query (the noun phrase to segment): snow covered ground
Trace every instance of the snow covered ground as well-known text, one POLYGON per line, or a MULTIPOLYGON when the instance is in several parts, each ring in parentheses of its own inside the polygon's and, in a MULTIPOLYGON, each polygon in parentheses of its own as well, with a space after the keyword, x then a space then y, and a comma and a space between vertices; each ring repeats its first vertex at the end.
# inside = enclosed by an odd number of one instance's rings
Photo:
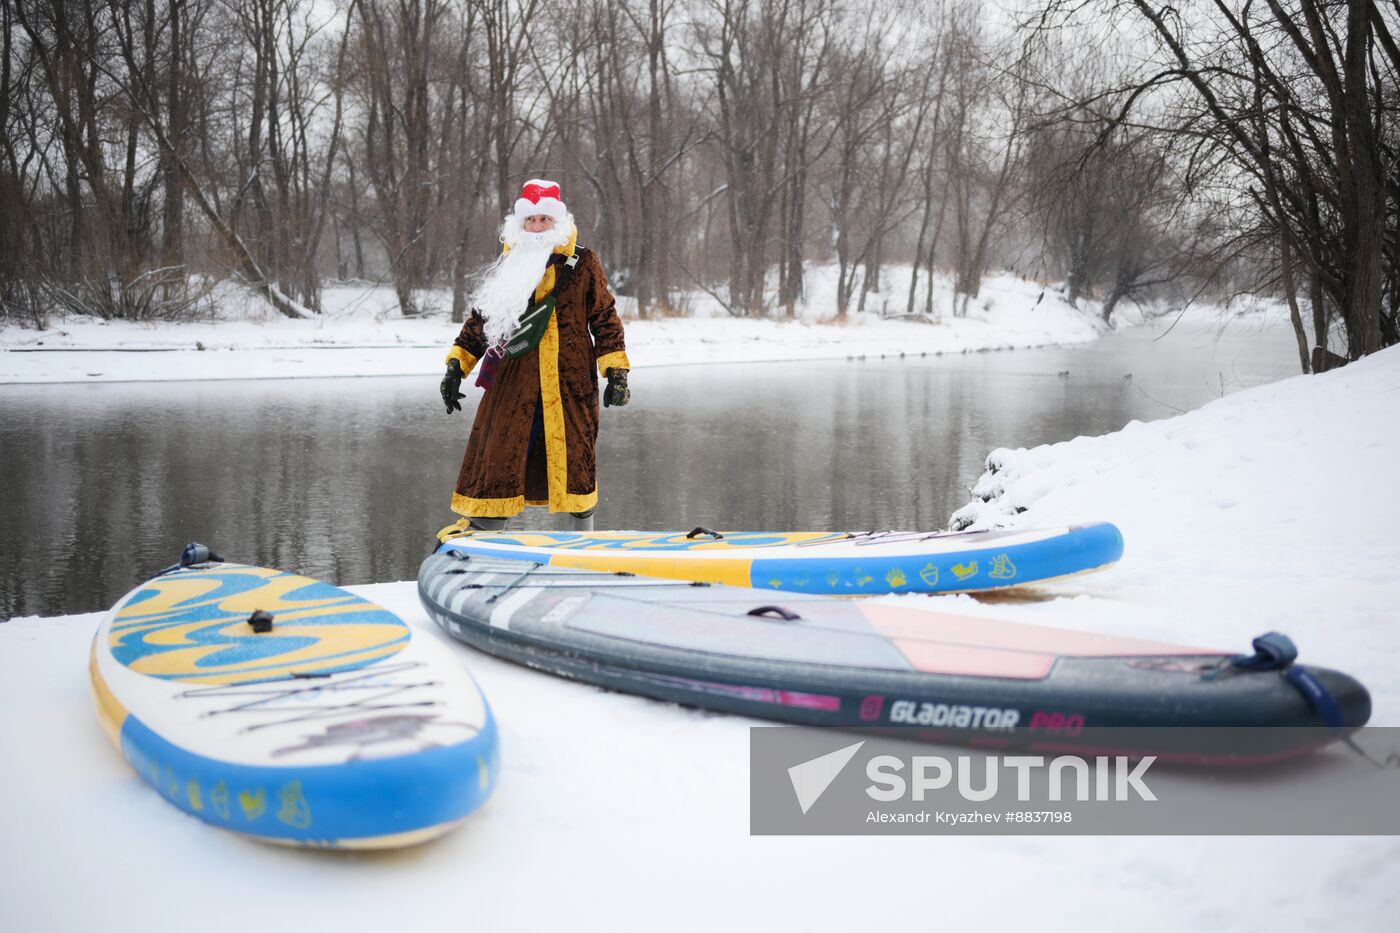
MULTIPOLYGON (((497 795, 460 830, 429 846, 384 855, 341 855, 270 848, 211 829, 166 805, 131 772, 100 731, 88 694, 84 659, 98 614, 0 624, 0 750, 0 925, 7 931, 329 929, 340 931, 399 929, 867 929, 898 925, 955 929, 1393 929, 1400 903, 1400 841, 1386 838, 1088 837, 755 838, 748 836, 748 720, 698 712, 569 683, 454 646, 489 695, 502 728, 503 768, 497 795)), ((1128 553, 1115 570, 1043 587, 1037 597, 905 599, 968 613, 1234 649, 1270 628, 1293 635, 1305 660, 1352 672, 1372 689, 1377 724, 1400 725, 1399 525, 1400 353, 1397 347, 1335 373, 1242 391, 1184 416, 1029 451, 997 453, 998 471, 977 486, 987 498, 965 511, 977 526, 1107 519, 1124 529, 1128 553)), ((399 613, 427 637, 440 637, 420 607, 411 581, 354 588, 399 613)))
MULTIPOLYGON (((184 323, 143 324, 78 317, 53 320, 47 330, 0 328, 0 384, 436 374, 458 329, 443 311, 412 320, 400 317, 391 287, 328 287, 324 297, 325 314, 314 320, 293 320, 282 317, 244 291, 224 285, 218 293, 217 319, 184 323)), ((626 322, 629 357, 635 367, 779 360, 835 359, 941 353, 1087 342, 1103 332, 1095 303, 1072 308, 1058 292, 1035 282, 1004 275, 989 278, 963 318, 951 316, 952 294, 942 281, 936 291, 937 323, 882 319, 873 311, 885 304, 902 311, 908 282, 908 270, 888 270, 886 299, 874 293, 867 300, 870 313, 852 315, 844 325, 834 325, 834 286, 830 267, 818 267, 811 273, 807 302, 793 321, 731 318, 709 296, 695 295, 686 305, 693 316, 626 322)), ((1137 308, 1124 308, 1128 321, 1139 320, 1137 308)), ((451 304, 438 294, 436 305, 451 304)))

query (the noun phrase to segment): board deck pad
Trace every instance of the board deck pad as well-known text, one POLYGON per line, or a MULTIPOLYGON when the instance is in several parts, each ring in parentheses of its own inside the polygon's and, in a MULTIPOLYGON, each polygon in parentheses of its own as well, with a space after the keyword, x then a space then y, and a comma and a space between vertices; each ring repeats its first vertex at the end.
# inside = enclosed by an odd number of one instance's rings
POLYGON ((90 674, 100 718, 119 749, 142 778, 184 812, 238 833, 289 845, 352 848, 394 847, 426 840, 447 831, 484 802, 494 787, 499 765, 496 729, 488 703, 458 658, 384 608, 330 584, 273 569, 215 562, 172 571, 146 582, 122 599, 97 629, 90 656, 90 674), (273 614, 272 631, 257 634, 247 621, 256 609, 273 614))
MULTIPOLYGON (((1192 756, 1190 728, 1285 726, 1306 730, 1324 723, 1307 699, 1276 671, 1243 671, 1229 665, 1232 652, 960 615, 886 601, 768 593, 721 585, 698 585, 479 556, 445 546, 424 561, 418 577, 420 598, 431 617, 450 634, 476 648, 553 673, 650 697, 781 721, 816 725, 914 728, 922 739, 988 744, 1011 739, 1073 747, 1082 730, 1100 727, 1169 730, 1184 757, 1192 756)), ((1351 729, 1369 718, 1369 694, 1347 675, 1310 667, 1335 698, 1351 729)), ((1302 751, 1302 746, 1272 749, 1269 754, 1302 751)))
POLYGON ((476 532, 454 524, 439 533, 444 547, 482 556, 529 560, 562 568, 634 573, 646 576, 823 595, 871 595, 887 593, 948 593, 1006 589, 1103 569, 1121 559, 1124 544, 1119 530, 1108 522, 1049 529, 947 533, 891 532, 834 533, 828 532, 771 533, 767 532, 701 533, 610 532, 476 532))

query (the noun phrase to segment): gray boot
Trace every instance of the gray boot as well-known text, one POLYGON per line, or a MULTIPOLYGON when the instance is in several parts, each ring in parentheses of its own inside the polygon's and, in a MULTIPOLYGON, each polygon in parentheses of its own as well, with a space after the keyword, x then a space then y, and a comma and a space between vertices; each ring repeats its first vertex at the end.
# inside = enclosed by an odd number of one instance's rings
POLYGON ((473 517, 469 519, 469 529, 475 531, 501 531, 505 530, 508 519, 496 517, 473 517))
POLYGON ((589 532, 594 530, 593 516, 595 509, 590 509, 586 511, 571 513, 572 522, 571 526, 573 531, 584 532, 589 532))

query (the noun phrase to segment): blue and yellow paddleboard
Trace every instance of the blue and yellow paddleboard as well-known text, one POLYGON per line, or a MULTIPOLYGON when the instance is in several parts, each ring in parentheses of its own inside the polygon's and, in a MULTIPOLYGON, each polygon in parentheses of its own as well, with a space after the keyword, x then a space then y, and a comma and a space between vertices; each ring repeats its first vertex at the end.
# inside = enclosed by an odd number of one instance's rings
POLYGON ((825 595, 976 592, 1020 586, 1102 569, 1120 560, 1123 552, 1123 536, 1113 524, 1101 523, 1037 530, 948 533, 873 532, 865 533, 798 532, 794 533, 747 532, 717 533, 700 528, 688 533, 624 532, 470 532, 458 524, 439 532, 443 548, 483 556, 530 561, 562 568, 634 573, 647 576, 825 595))
POLYGON ((267 841, 305 847, 388 848, 425 841, 451 829, 490 796, 498 771, 497 732, 489 705, 458 659, 428 635, 417 634, 393 613, 337 587, 274 569, 211 561, 174 569, 143 584, 119 602, 98 629, 91 648, 90 675, 100 719, 122 754, 142 778, 179 809, 222 828, 267 841))

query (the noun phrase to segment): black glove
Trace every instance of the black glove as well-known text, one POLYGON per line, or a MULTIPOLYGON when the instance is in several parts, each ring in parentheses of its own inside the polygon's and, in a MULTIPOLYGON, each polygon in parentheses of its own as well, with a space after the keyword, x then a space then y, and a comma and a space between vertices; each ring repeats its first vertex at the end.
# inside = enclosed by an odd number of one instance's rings
POLYGON ((446 373, 440 384, 441 395, 446 407, 446 412, 451 415, 454 411, 460 411, 462 407, 459 400, 465 398, 464 394, 460 392, 461 383, 465 375, 458 360, 454 358, 448 361, 446 373))
POLYGON ((616 368, 609 368, 607 375, 608 383, 603 394, 604 407, 616 406, 620 407, 626 405, 630 400, 630 392, 627 381, 627 370, 616 368))

